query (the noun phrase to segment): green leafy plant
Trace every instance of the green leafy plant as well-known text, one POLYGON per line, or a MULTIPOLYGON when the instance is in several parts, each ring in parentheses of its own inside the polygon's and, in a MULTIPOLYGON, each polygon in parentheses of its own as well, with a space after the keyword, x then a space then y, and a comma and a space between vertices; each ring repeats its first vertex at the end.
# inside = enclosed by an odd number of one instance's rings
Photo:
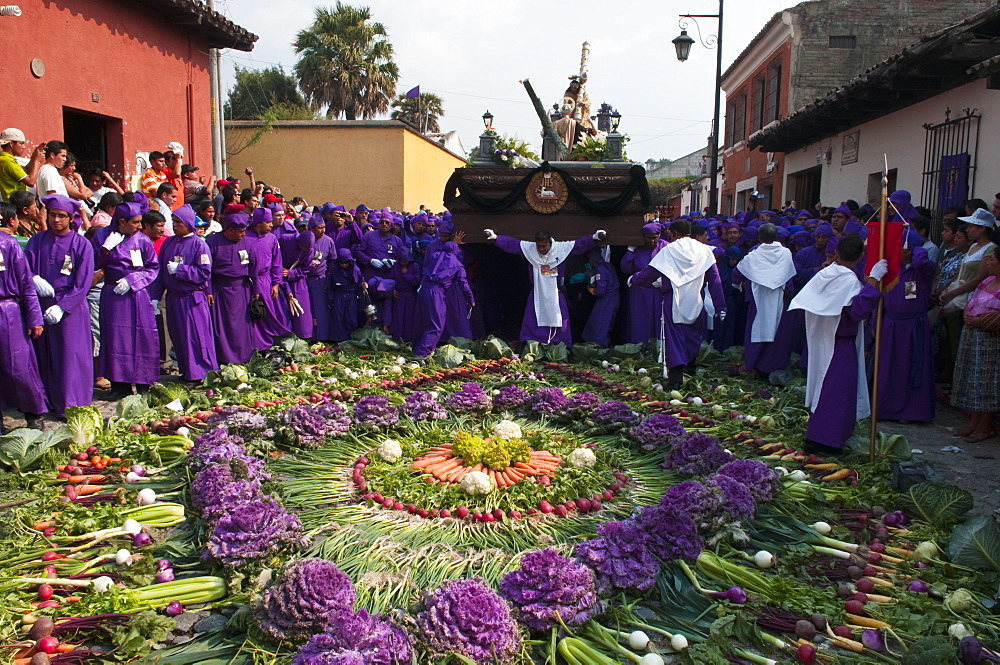
POLYGON ((92 406, 66 407, 65 412, 66 425, 72 433, 73 443, 77 448, 90 446, 103 429, 103 418, 99 410, 92 406))
POLYGON ((902 497, 906 511, 919 517, 933 526, 940 528, 945 528, 951 524, 957 522, 969 511, 973 508, 974 500, 970 492, 954 486, 929 483, 919 483, 910 488, 909 492, 902 497))
POLYGON ((42 459, 43 455, 51 448, 58 446, 68 447, 73 441, 73 433, 68 427, 62 425, 50 433, 32 429, 20 428, 0 437, 0 462, 18 472, 25 472, 29 470, 42 459))
POLYGON ((1000 573, 1000 529, 993 518, 987 515, 977 515, 955 528, 951 535, 948 551, 951 562, 957 565, 980 569, 989 569, 1000 573))

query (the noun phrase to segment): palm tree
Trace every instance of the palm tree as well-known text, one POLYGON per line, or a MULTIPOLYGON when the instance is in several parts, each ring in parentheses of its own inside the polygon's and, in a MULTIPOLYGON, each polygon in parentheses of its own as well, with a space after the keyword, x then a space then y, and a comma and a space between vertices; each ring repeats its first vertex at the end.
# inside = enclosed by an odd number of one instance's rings
POLYGON ((392 101, 392 109, 391 118, 405 122, 415 127, 422 132, 436 133, 440 132, 438 119, 444 115, 442 99, 438 95, 431 93, 422 93, 417 97, 409 98, 402 94, 392 101))
POLYGON ((370 22, 371 14, 368 7, 351 7, 338 1, 335 9, 316 7, 314 21, 308 29, 299 32, 293 45, 299 58, 294 67, 299 86, 307 100, 316 108, 326 107, 326 119, 333 119, 343 115, 347 120, 366 119, 386 112, 394 95, 399 74, 397 65, 392 60, 393 48, 387 39, 385 27, 379 22, 370 22))

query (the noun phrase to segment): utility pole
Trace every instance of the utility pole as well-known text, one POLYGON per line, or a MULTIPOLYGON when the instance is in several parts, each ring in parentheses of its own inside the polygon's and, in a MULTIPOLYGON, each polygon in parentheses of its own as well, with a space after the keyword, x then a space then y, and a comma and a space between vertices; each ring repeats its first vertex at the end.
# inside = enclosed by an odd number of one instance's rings
MULTIPOLYGON (((212 139, 212 172, 220 179, 225 177, 224 131, 222 107, 223 103, 220 94, 221 89, 219 68, 220 62, 219 51, 215 48, 209 48, 209 70, 210 104, 212 139)), ((208 8, 214 11, 214 0, 207 0, 208 8)), ((214 186, 213 182, 210 187, 214 186)))

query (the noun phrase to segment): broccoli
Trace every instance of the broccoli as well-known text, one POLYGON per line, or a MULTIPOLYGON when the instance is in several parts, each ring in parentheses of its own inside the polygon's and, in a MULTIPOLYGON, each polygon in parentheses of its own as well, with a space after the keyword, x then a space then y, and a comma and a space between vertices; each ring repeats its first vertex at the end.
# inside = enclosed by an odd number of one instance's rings
POLYGON ((956 650, 947 637, 941 636, 934 636, 920 639, 913 643, 901 661, 901 665, 953 665, 956 661, 956 650))

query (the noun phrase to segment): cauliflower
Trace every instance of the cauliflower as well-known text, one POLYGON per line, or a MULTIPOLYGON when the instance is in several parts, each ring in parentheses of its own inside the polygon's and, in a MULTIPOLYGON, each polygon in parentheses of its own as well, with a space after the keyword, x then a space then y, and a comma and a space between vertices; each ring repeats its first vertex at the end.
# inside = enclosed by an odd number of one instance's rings
POLYGON ((398 441, 389 439, 380 444, 376 450, 377 454, 386 462, 393 463, 399 460, 402 455, 402 450, 401 445, 398 441))
POLYGON ((589 448, 577 448, 568 455, 568 462, 571 466, 576 468, 591 467, 596 463, 596 457, 593 451, 589 448))
POLYGON ((472 471, 465 474, 461 482, 461 489, 471 495, 482 495, 489 494, 493 489, 493 483, 489 476, 485 473, 477 471, 472 471))
POLYGON ((503 439, 514 439, 519 438, 523 435, 520 426, 515 422, 508 420, 503 420, 492 427, 493 429, 494 435, 503 439))

